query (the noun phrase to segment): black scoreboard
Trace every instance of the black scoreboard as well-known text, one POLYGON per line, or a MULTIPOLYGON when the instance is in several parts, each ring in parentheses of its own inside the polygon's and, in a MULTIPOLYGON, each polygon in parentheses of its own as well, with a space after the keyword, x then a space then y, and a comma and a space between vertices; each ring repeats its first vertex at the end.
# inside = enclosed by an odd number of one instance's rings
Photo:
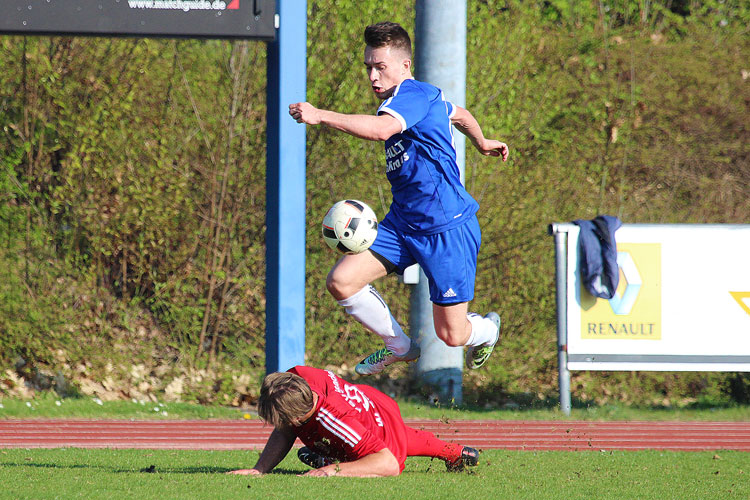
POLYGON ((159 37, 218 38, 254 39, 270 41, 274 40, 278 22, 276 0, 4 0, 0 4, 0 33, 28 35, 65 35, 159 37))

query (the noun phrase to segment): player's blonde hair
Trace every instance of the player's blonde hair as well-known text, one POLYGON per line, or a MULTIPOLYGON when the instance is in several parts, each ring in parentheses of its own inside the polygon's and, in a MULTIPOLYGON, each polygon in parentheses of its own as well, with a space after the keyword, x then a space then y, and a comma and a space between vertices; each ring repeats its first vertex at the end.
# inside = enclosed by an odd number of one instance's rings
POLYGON ((282 428, 301 423, 302 419, 313 407, 313 394, 307 382, 301 377, 295 374, 287 372, 278 372, 267 375, 262 383, 258 405, 258 414, 266 422, 277 428, 282 428))

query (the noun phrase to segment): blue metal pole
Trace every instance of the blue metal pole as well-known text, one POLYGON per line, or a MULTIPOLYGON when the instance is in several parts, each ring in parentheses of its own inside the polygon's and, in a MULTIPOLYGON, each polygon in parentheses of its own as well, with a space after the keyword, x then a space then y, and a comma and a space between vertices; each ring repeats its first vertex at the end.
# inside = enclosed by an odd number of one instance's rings
MULTIPOLYGON (((466 60, 466 18, 467 8, 465 0, 416 0, 415 75, 417 79, 430 83, 442 89, 446 99, 461 107, 465 106, 466 60)), ((449 347, 436 336, 434 328, 432 310, 426 276, 420 269, 420 281, 412 290, 410 302, 410 332, 423 350, 416 366, 418 380, 436 389, 441 402, 462 404, 462 392, 463 347, 449 347)), ((457 158, 463 181, 465 160, 465 140, 462 134, 454 132, 457 158)))
POLYGON ((267 46, 267 153, 266 183, 267 189, 266 214, 266 373, 285 370, 296 365, 304 364, 305 342, 305 199, 306 141, 305 126, 296 123, 288 114, 288 104, 306 100, 306 48, 307 0, 284 0, 278 2, 278 27, 276 40, 267 46))

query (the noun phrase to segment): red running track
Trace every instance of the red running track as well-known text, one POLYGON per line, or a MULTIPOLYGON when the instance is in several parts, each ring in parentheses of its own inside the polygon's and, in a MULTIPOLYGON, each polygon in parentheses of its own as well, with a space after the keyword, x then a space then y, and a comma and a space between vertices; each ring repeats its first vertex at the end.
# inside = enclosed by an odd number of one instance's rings
MULTIPOLYGON (((431 431, 443 439, 482 449, 535 450, 634 450, 650 449, 684 451, 717 450, 733 450, 750 451, 750 422, 671 422, 637 421, 596 422, 588 421, 529 421, 457 420, 447 422, 411 419, 406 421, 410 426, 431 431)), ((37 420, 12 420, 0 420, 0 448, 49 448, 68 447, 91 448, 182 449, 225 450, 232 449, 262 449, 271 429, 258 420, 132 421, 124 420, 37 420)))

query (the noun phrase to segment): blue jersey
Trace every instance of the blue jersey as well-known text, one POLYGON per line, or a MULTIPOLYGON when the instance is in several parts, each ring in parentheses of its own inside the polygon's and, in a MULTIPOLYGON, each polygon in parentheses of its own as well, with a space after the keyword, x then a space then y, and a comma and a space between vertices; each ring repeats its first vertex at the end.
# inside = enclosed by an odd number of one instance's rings
POLYGON ((434 234, 459 226, 469 220, 478 211, 478 203, 470 196, 461 183, 450 118, 455 111, 454 105, 445 100, 441 89, 429 84, 408 78, 397 86, 392 96, 383 102, 378 110, 378 114, 386 113, 396 118, 400 122, 402 130, 385 141, 386 172, 391 188, 393 201, 387 218, 392 221, 399 230, 409 233, 434 234))

